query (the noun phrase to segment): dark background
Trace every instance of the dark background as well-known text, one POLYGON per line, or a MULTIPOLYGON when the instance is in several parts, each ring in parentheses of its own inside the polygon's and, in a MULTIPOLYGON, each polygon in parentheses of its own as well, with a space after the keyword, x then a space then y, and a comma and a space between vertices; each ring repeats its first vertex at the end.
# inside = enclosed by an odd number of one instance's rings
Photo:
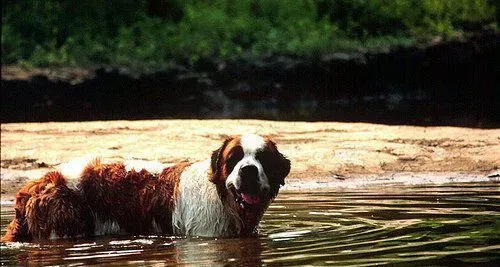
POLYGON ((262 0, 200 0, 182 1, 151 0, 147 1, 2 1, 2 122, 175 118, 252 118, 314 121, 318 120, 359 121, 394 124, 433 125, 448 125, 486 128, 499 126, 500 81, 499 10, 497 1, 479 0, 371 0, 266 1, 262 0))

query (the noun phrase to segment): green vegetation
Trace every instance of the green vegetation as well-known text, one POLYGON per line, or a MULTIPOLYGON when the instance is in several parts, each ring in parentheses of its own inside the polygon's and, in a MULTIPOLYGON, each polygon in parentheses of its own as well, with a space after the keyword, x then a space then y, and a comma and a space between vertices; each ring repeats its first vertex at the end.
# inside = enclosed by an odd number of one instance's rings
POLYGON ((269 53, 280 53, 302 55, 319 55, 335 51, 386 50, 392 47, 413 45, 439 36, 444 39, 459 38, 465 34, 486 28, 496 30, 500 19, 496 1, 490 0, 240 0, 119 0, 107 1, 93 0, 76 2, 65 0, 7 0, 3 2, 2 31, 2 64, 22 64, 32 66, 65 65, 110 65, 152 67, 161 67, 173 59, 193 62, 202 57, 214 57, 227 58, 239 56, 258 56, 269 53))

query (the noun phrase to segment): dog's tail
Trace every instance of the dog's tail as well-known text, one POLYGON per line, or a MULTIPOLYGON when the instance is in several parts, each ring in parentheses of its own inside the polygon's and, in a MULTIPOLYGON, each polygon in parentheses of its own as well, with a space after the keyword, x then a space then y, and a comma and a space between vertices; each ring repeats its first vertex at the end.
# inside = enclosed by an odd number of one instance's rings
POLYGON ((53 237, 58 238, 82 236, 89 236, 93 234, 94 230, 94 223, 92 214, 83 197, 77 192, 67 187, 65 178, 60 172, 49 172, 39 179, 28 183, 19 191, 16 197, 15 216, 11 223, 8 225, 6 234, 1 239, 2 242, 11 242, 18 241, 23 242, 30 241, 34 239, 45 239, 53 237))

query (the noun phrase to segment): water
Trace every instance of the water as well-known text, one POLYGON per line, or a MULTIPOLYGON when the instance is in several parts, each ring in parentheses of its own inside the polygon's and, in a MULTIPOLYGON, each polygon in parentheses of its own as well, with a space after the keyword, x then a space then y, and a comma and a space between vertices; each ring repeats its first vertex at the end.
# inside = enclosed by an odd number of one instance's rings
MULTIPOLYGON (((178 264, 201 265, 313 265, 364 266, 382 265, 399 266, 429 265, 438 266, 499 266, 500 260, 500 188, 498 183, 480 183, 476 184, 460 184, 413 186, 388 186, 346 190, 336 189, 282 192, 279 197, 269 209, 261 224, 261 233, 258 238, 211 239, 158 236, 119 236, 88 239, 49 241, 34 244, 1 244, 1 265, 38 264, 82 265, 110 263, 118 265, 171 265, 178 264)), ((13 214, 12 206, 4 205, 1 211, 2 235, 13 214)))

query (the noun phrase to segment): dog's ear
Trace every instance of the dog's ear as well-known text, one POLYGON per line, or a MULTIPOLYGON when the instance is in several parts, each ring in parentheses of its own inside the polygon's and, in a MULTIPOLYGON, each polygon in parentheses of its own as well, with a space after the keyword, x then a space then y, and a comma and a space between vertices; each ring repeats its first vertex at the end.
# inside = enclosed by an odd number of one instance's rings
POLYGON ((284 179, 288 176, 289 172, 290 172, 291 166, 290 160, 288 159, 282 154, 278 152, 279 156, 279 162, 277 165, 277 170, 280 183, 280 185, 285 185, 284 179))
POLYGON ((265 164, 264 170, 268 170, 266 172, 271 183, 270 194, 274 199, 277 195, 281 186, 285 185, 285 179, 288 175, 290 171, 291 167, 291 163, 289 159, 287 159, 284 155, 277 151, 276 151, 271 154, 267 154, 263 159, 261 163, 265 164))
POLYGON ((279 191, 281 186, 285 185, 285 179, 290 172, 291 168, 291 164, 290 160, 286 158, 283 154, 279 152, 277 145, 272 141, 268 140, 269 153, 262 153, 261 158, 262 158, 261 163, 264 167, 269 178, 271 187, 269 192, 273 199, 276 197, 279 191))
POLYGON ((226 147, 229 142, 230 142, 232 138, 226 138, 221 147, 216 150, 213 151, 211 157, 211 173, 209 177, 209 180, 214 183, 219 183, 221 179, 222 171, 222 153, 226 147))
POLYGON ((221 148, 217 148, 219 149, 214 150, 211 155, 211 173, 216 175, 218 167, 217 169, 217 167, 220 155, 222 149, 221 148))
POLYGON ((289 159, 286 158, 283 154, 279 152, 276 143, 268 139, 268 142, 275 154, 269 158, 264 161, 266 161, 273 162, 271 163, 273 167, 270 172, 273 177, 278 181, 280 185, 284 185, 285 184, 284 180, 289 173, 291 168, 291 164, 289 159))

